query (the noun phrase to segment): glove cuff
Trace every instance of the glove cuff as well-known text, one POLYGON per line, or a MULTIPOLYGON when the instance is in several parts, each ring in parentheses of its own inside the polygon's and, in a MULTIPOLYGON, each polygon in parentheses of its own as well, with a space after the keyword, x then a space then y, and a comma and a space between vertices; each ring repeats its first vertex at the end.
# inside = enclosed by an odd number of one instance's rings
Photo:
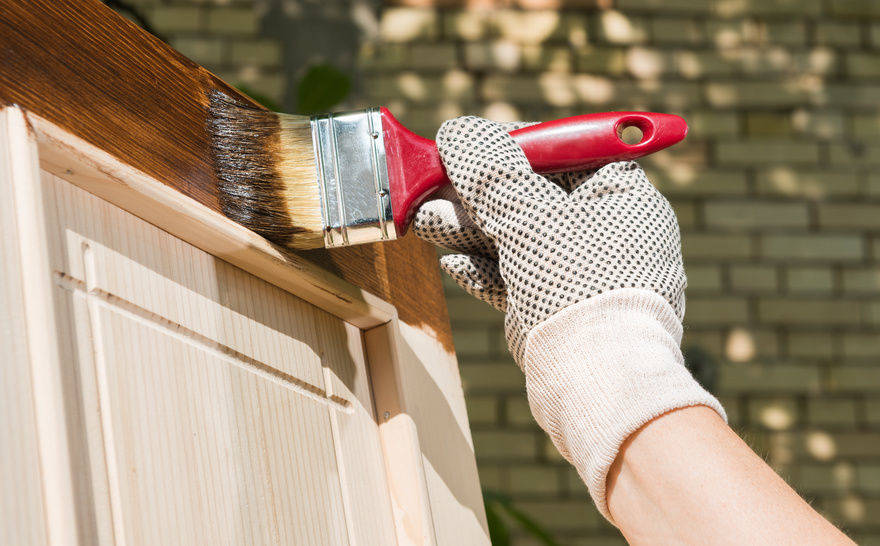
POLYGON ((522 363, 530 407, 537 421, 548 434, 561 454, 576 467, 600 512, 613 523, 606 501, 606 483, 607 475, 624 441, 639 428, 653 419, 674 409, 699 405, 711 407, 726 421, 726 414, 717 399, 700 386, 685 367, 680 347, 682 325, 669 303, 657 293, 643 289, 625 288, 599 295, 565 308, 531 330, 526 337, 522 363))

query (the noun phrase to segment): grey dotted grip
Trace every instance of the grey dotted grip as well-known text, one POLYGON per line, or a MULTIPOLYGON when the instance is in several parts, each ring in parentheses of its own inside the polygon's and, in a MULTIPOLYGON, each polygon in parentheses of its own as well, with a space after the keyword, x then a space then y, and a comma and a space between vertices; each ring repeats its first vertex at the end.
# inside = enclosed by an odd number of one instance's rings
POLYGON ((467 292, 507 312, 505 327, 509 349, 520 363, 525 335, 533 328, 563 308, 593 296, 621 288, 642 288, 658 293, 669 302, 679 319, 683 319, 686 279, 681 257, 679 229, 673 209, 652 185, 636 162, 611 163, 593 172, 544 177, 533 172, 523 152, 500 124, 474 117, 465 117, 445 122, 437 135, 437 146, 455 191, 425 204, 417 214, 412 228, 419 236, 458 253, 441 258, 441 265, 467 292))

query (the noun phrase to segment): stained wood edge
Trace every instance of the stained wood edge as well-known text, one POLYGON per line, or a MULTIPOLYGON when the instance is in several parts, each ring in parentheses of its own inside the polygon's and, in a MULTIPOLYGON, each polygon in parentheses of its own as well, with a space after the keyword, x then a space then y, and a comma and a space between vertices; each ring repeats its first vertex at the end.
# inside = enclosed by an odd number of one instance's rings
MULTIPOLYGON (((213 255, 257 276, 362 329, 368 329, 395 319, 398 312, 392 304, 338 277, 302 257, 272 244, 260 236, 171 187, 124 163, 108 153, 33 113, 26 113, 26 118, 38 146, 40 167, 100 197, 183 240, 213 255)), ((14 106, 4 110, 18 110, 14 106)))

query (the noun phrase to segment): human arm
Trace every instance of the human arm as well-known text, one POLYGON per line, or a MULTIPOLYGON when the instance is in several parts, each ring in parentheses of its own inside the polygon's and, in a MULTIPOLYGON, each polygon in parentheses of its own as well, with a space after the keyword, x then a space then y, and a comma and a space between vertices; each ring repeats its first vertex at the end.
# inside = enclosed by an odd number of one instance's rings
MULTIPOLYGON (((595 172, 557 177, 552 181, 535 174, 501 126, 475 118, 464 118, 445 123, 436 140, 456 193, 422 207, 413 226, 419 235, 456 252, 441 259, 442 266, 466 291, 504 311, 508 347, 525 374, 527 395, 534 416, 564 457, 576 467, 600 511, 630 537, 653 532, 638 525, 649 506, 663 500, 641 481, 626 479, 632 467, 626 464, 632 440, 678 413, 711 412, 724 424, 724 412, 717 400, 696 383, 684 367, 680 349, 685 281, 677 222, 671 208, 634 163, 611 164, 595 172), (643 487, 616 489, 614 510, 607 486, 617 488, 620 483, 643 487)), ((696 516, 675 510, 655 522, 675 528, 700 522, 699 544, 728 541, 742 535, 723 536, 717 513, 709 509, 696 516)), ((718 501, 733 507, 738 498, 721 492, 730 478, 717 474, 689 475, 706 493, 709 480, 718 487, 718 501)), ((659 485, 671 475, 658 475, 671 469, 637 462, 638 476, 659 485)), ((772 513, 776 505, 788 506, 771 491, 762 501, 772 513)), ((792 537, 800 521, 787 521, 792 537)), ((696 493, 684 488, 682 495, 697 499, 696 493)), ((822 519, 804 504, 812 518, 822 519)), ((664 444, 648 444, 661 451, 664 444)), ((741 517, 734 509, 727 517, 741 517)))
POLYGON ((630 544, 775 544, 809 545, 854 544, 847 537, 820 515, 739 438, 715 412, 704 407, 690 407, 673 411, 650 422, 625 441, 608 476, 607 495, 609 510, 615 522, 630 544))

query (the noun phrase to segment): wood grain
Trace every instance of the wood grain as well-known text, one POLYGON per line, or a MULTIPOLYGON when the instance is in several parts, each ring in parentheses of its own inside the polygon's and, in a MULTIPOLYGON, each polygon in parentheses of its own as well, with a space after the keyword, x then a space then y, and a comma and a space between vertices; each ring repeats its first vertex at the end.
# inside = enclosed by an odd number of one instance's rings
MULTIPOLYGON (((0 0, 0 103, 20 105, 214 210, 219 210, 216 178, 209 157, 209 143, 205 128, 208 92, 217 89, 238 96, 242 96, 219 79, 96 0, 0 0)), ((307 256, 352 283, 396 305, 403 322, 430 330, 449 352, 452 348, 451 334, 434 252, 429 246, 410 236, 392 243, 311 253, 307 256)))
POLYGON ((360 330, 276 287, 202 251, 46 171, 41 182, 47 212, 47 237, 65 372, 78 374, 83 420, 69 419, 71 436, 82 440, 90 462, 92 517, 78 525, 115 544, 394 544, 396 534, 360 330))

